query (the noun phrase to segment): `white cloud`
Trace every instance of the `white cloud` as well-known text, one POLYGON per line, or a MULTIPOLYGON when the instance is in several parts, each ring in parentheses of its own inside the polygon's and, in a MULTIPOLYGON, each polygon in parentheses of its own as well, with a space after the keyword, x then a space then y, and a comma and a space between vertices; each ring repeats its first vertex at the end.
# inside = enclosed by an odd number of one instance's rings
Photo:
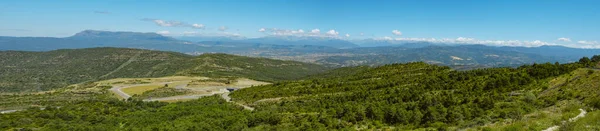
POLYGON ((152 21, 154 22, 154 23, 159 26, 168 27, 180 26, 184 24, 183 23, 178 21, 167 21, 157 19, 152 21))
POLYGON ((387 36, 385 37, 377 38, 374 40, 381 40, 396 41, 401 43, 416 42, 425 42, 441 44, 478 44, 494 46, 517 46, 532 47, 536 47, 546 45, 555 45, 557 44, 545 42, 538 40, 530 41, 508 40, 478 40, 473 38, 463 37, 459 37, 454 39, 446 38, 441 39, 431 38, 394 38, 387 36))
POLYGON ((360 36, 364 36, 364 33, 362 32, 361 31, 360 36))
POLYGON ((565 38, 564 37, 556 39, 559 41, 567 42, 571 42, 571 39, 569 38, 565 38))
POLYGON ((315 29, 311 30, 311 33, 315 34, 319 34, 320 32, 320 30, 318 29, 315 29))
POLYGON ((228 32, 225 32, 221 33, 222 35, 234 37, 242 37, 241 34, 237 33, 228 32))
POLYGON ((270 28, 262 28, 257 31, 261 32, 265 32, 267 34, 277 36, 299 36, 303 37, 305 36, 316 37, 320 37, 339 38, 340 33, 334 30, 330 30, 322 34, 320 29, 313 29, 309 31, 306 31, 302 29, 290 29, 270 28))
POLYGON ((204 29, 205 27, 205 25, 203 24, 192 24, 192 27, 195 28, 200 29, 204 29))
POLYGON ((158 19, 145 18, 140 20, 145 21, 149 21, 154 23, 158 26, 167 27, 186 27, 198 29, 204 29, 205 27, 205 25, 201 24, 189 24, 184 22, 176 21, 169 21, 158 19))
POLYGON ((304 33, 304 32, 302 29, 296 30, 279 29, 277 29, 279 28, 271 28, 266 31, 273 33, 271 34, 273 35, 285 36, 294 35, 300 35, 304 33))
POLYGON ((158 31, 155 33, 162 35, 168 35, 171 33, 168 31, 158 31))
POLYGON ((393 34, 397 36, 401 36, 402 34, 403 33, 397 30, 393 30, 392 33, 393 34))
POLYGON ((459 37, 455 40, 461 42, 471 42, 475 40, 474 38, 467 38, 463 37, 459 37))
POLYGON ((350 35, 349 34, 345 34, 346 37, 350 37, 350 35))
POLYGON ((376 40, 396 40, 388 36, 384 36, 386 37, 376 38, 374 39, 376 40))
POLYGON ((304 30, 300 29, 299 30, 295 30, 289 31, 293 34, 303 34, 304 32, 304 30))
POLYGON ((229 28, 225 26, 221 26, 217 29, 220 31, 226 31, 228 28, 229 30, 229 28))
POLYGON ((198 32, 192 31, 184 31, 182 34, 185 36, 192 36, 198 34, 198 32))
POLYGON ((339 35, 339 32, 338 32, 334 30, 329 30, 329 31, 325 33, 328 35, 335 36, 339 35))
POLYGON ((576 43, 580 44, 589 45, 596 45, 600 44, 596 41, 579 41, 576 43))

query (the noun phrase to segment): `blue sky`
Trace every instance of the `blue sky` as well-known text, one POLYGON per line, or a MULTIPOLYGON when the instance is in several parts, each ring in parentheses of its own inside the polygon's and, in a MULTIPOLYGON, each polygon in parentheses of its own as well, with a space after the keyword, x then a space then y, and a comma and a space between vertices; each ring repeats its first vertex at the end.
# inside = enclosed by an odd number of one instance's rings
POLYGON ((135 1, 131 0, 41 1, 18 0, 12 1, 0 0, 0 36, 33 36, 66 37, 86 29, 117 31, 156 32, 171 36, 193 35, 260 37, 271 35, 292 35, 332 37, 343 39, 363 39, 368 38, 394 40, 420 40, 425 41, 485 43, 531 46, 550 44, 566 45, 571 47, 600 48, 599 40, 600 32, 600 1, 594 0, 585 1, 573 0, 500 0, 496 1, 486 0, 460 0, 456 1, 442 0, 387 1, 331 0, 327 1, 319 0, 225 0, 221 1, 213 0, 135 1))

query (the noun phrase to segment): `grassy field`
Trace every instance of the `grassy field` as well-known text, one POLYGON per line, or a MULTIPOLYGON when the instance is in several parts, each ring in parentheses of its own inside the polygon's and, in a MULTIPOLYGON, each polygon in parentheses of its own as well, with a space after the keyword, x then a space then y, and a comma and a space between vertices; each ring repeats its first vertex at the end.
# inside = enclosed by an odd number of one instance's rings
POLYGON ((243 78, 217 78, 199 77, 177 76, 169 76, 171 77, 149 78, 120 78, 107 80, 96 82, 98 85, 128 87, 120 89, 124 92, 132 96, 134 95, 138 95, 136 98, 140 99, 152 97, 163 97, 183 95, 189 95, 210 94, 224 89, 229 87, 240 88, 244 88, 268 84, 270 83, 243 78), (164 88, 160 87, 165 87, 165 83, 168 87, 164 88), (178 87, 184 89, 174 89, 178 87))
POLYGON ((81 101, 96 100, 100 100, 113 99, 117 96, 105 89, 111 88, 106 86, 98 86, 97 83, 81 83, 83 84, 72 85, 68 87, 56 90, 49 91, 41 93, 13 94, 6 94, 0 95, 0 110, 4 110, 25 109, 31 107, 36 107, 36 108, 48 106, 59 106, 73 103, 81 101))
POLYGON ((148 85, 136 86, 122 89, 122 91, 130 95, 140 95, 145 92, 148 91, 163 87, 166 86, 163 84, 154 84, 152 85, 148 85))

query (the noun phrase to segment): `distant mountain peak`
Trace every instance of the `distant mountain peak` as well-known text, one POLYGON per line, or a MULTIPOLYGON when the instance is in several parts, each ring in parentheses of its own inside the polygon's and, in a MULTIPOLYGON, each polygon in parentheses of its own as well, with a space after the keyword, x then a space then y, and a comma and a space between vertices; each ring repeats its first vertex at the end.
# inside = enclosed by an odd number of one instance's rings
POLYGON ((175 40, 175 39, 155 33, 150 33, 130 32, 120 31, 116 32, 110 31, 90 30, 84 30, 68 38, 105 38, 126 39, 133 39, 154 40, 175 40))

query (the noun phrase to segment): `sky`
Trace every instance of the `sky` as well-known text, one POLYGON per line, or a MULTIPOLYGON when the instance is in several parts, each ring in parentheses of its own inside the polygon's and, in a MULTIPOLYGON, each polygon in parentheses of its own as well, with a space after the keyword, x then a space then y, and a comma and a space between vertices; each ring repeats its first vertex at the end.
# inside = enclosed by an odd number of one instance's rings
POLYGON ((421 41, 447 43, 467 43, 518 46, 561 45, 582 48, 600 48, 600 1, 596 0, 454 0, 391 0, 387 1, 357 0, 187 0, 147 0, 143 1, 125 0, 104 0, 66 1, 0 0, 0 36, 67 37, 86 29, 113 31, 153 32, 169 36, 223 36, 251 38, 269 36, 313 36, 352 40, 371 39, 409 41, 421 41))

